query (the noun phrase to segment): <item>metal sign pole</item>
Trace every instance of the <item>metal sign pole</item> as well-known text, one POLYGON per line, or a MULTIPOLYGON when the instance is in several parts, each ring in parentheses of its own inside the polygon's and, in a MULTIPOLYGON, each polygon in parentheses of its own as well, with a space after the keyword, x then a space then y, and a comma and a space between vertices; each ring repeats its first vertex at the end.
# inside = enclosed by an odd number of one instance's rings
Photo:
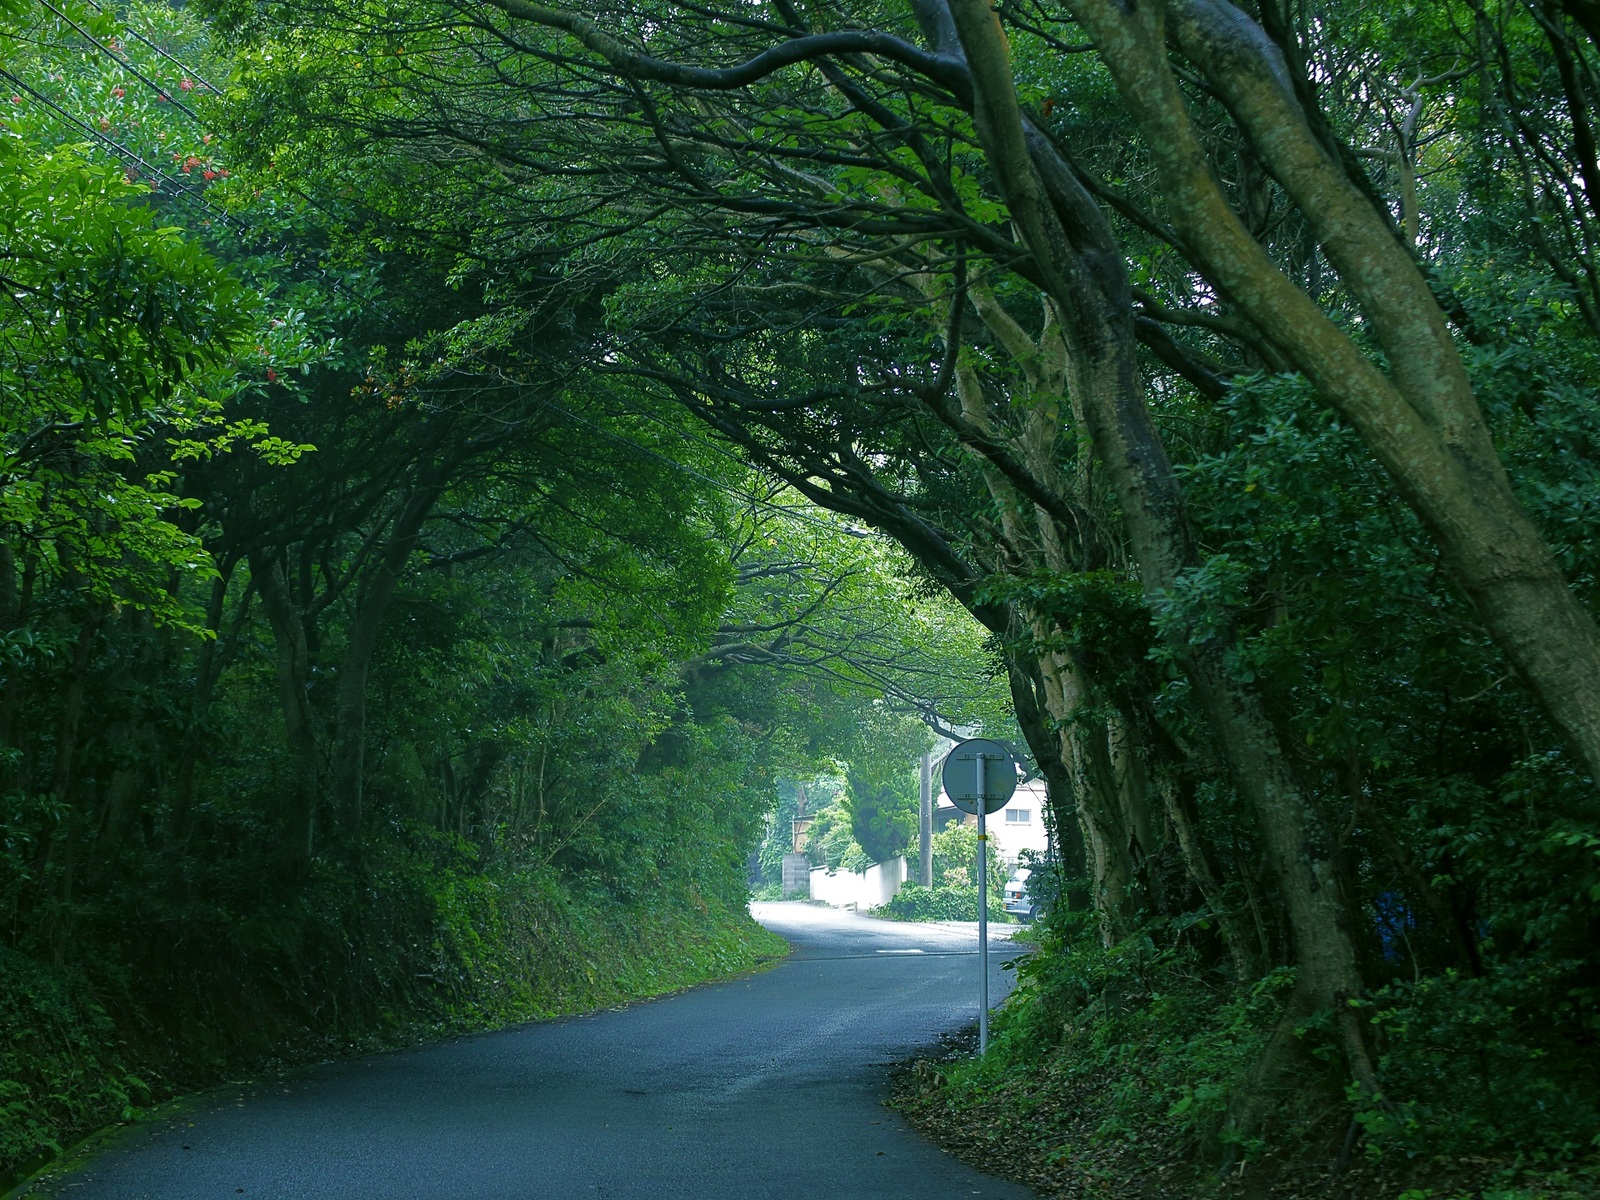
POLYGON ((978 847, 977 856, 979 961, 980 973, 979 1051, 982 1055, 987 1050, 989 1001, 988 954, 988 907, 987 814, 1001 810, 1014 793, 1017 784, 1016 763, 1013 752, 1007 747, 991 740, 976 738, 958 743, 945 758, 943 766, 943 788, 958 810, 978 816, 978 847), (999 768, 992 784, 988 776, 987 763, 992 760, 999 768))
POLYGON ((988 1034, 988 981, 987 896, 986 765, 984 756, 980 751, 976 757, 976 788, 978 795, 978 848, 977 852, 978 924, 980 975, 979 1050, 981 1056, 986 1053, 988 1034))

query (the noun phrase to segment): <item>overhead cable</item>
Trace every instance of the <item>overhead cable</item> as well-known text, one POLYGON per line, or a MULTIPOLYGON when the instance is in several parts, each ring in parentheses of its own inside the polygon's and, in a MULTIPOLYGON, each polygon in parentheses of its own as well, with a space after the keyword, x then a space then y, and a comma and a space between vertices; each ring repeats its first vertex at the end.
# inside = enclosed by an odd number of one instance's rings
MULTIPOLYGON (((222 91, 202 77, 194 70, 159 45, 143 35, 130 24, 124 21, 125 31, 157 54, 171 62, 182 70, 187 77, 191 77, 213 94, 220 95, 222 91)), ((107 10, 95 0, 85 0, 100 13, 106 14, 107 10)))
POLYGON ((102 43, 80 25, 47 0, 36 0, 39 4, 72 28, 114 62, 156 91, 159 96, 198 123, 201 119, 192 109, 174 97, 162 86, 144 74, 123 56, 102 43))
POLYGON ((1 66, 0 76, 44 105, 58 118, 83 131, 110 149, 118 158, 137 167, 151 177, 161 180, 172 187, 170 194, 205 207, 209 213, 242 233, 251 232, 248 226, 173 176, 146 161, 134 151, 68 112, 39 91, 1 66))

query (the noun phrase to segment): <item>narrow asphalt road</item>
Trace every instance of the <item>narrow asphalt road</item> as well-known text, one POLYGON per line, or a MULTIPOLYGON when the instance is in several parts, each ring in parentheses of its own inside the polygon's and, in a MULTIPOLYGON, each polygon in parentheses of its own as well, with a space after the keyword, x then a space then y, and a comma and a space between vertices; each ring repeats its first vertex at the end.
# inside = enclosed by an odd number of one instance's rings
MULTIPOLYGON (((977 976, 975 926, 896 924, 801 904, 758 904, 754 914, 794 945, 794 955, 774 969, 629 1008, 554 1021, 316 1068, 281 1080, 220 1090, 183 1116, 152 1121, 76 1171, 38 1182, 26 1195, 94 1200, 328 1197, 385 1200, 580 1200, 584 1197, 707 1200, 938 1200, 977 1197, 1022 1200, 1033 1193, 950 1160, 883 1106, 887 1065, 976 1018, 977 976)), ((1015 955, 1004 942, 993 942, 991 996, 997 1002, 1012 978, 999 965, 1015 955)))

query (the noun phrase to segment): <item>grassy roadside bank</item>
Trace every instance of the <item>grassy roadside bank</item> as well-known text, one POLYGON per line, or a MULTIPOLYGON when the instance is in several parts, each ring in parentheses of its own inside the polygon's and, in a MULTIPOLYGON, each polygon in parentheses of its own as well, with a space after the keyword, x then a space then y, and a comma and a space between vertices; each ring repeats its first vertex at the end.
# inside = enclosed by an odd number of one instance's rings
POLYGON ((1496 1041, 1470 1041, 1481 1012, 1482 983, 1463 982, 1461 996, 1423 997, 1397 990, 1362 999, 1377 1050, 1381 1096, 1354 1094, 1343 1079, 1324 1014, 1297 1026, 1300 1053, 1290 1082, 1271 1093, 1273 1119, 1245 1135, 1231 1119, 1230 1098, 1257 1086, 1250 1069, 1281 1018, 1294 976, 1280 971, 1248 985, 1199 969, 1194 958, 1130 941, 1108 950, 1092 930, 1064 921, 1031 930, 1039 950, 1018 965, 1019 985, 992 1022, 989 1054, 979 1061, 974 1030, 905 1065, 895 1078, 892 1104, 930 1139, 985 1172, 1016 1180, 1053 1200, 1591 1200, 1600 1197, 1600 1141, 1590 1106, 1596 1079, 1581 1052, 1555 1057, 1552 1032, 1530 1025, 1496 1041), (1521 1073, 1493 1067, 1524 1063, 1521 1073))
POLYGON ((41 962, 12 950, 0 950, 0 1192, 14 1187, 96 1131, 137 1120, 172 1098, 234 1080, 314 1062, 600 1008, 662 994, 746 970, 787 952, 783 942, 737 911, 690 896, 643 898, 627 903, 605 894, 580 895, 548 873, 455 877, 427 882, 400 871, 368 879, 365 908, 351 909, 324 892, 308 895, 293 914, 281 914, 277 940, 249 927, 185 931, 212 951, 200 959, 150 938, 128 938, 84 961, 41 962))
POLYGON ((1236 1164, 1225 1172, 1174 1131, 1158 1125, 1135 1131, 1122 1126, 1114 1093, 1122 1080, 1068 1082, 1060 1069, 982 1069, 975 1064, 976 1028, 945 1042, 938 1051, 905 1064, 894 1080, 891 1106, 948 1153, 985 1172, 1023 1184, 1044 1200, 1591 1200, 1600 1195, 1600 1164, 1556 1166, 1533 1156, 1510 1154, 1383 1158, 1367 1156, 1337 1138, 1308 1142, 1236 1164))

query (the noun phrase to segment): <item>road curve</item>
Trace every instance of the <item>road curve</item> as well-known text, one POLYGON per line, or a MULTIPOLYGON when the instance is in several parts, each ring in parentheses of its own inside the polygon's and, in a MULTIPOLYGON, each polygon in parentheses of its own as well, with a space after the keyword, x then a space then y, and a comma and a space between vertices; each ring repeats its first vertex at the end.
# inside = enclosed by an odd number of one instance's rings
MULTIPOLYGON (((669 1200, 968 1200, 975 1197, 1021 1200, 1033 1194, 949 1159, 884 1107, 886 1066, 975 1018, 977 966, 974 926, 896 924, 801 904, 753 905, 756 917, 791 941, 796 952, 774 969, 629 1008, 553 1021, 310 1069, 281 1080, 221 1089, 192 1111, 142 1126, 82 1168, 36 1182, 25 1195, 93 1200, 220 1198, 414 1200, 669 1200)), ((1000 967, 1012 948, 996 942, 990 993, 997 1000, 1011 979, 1000 967)))

